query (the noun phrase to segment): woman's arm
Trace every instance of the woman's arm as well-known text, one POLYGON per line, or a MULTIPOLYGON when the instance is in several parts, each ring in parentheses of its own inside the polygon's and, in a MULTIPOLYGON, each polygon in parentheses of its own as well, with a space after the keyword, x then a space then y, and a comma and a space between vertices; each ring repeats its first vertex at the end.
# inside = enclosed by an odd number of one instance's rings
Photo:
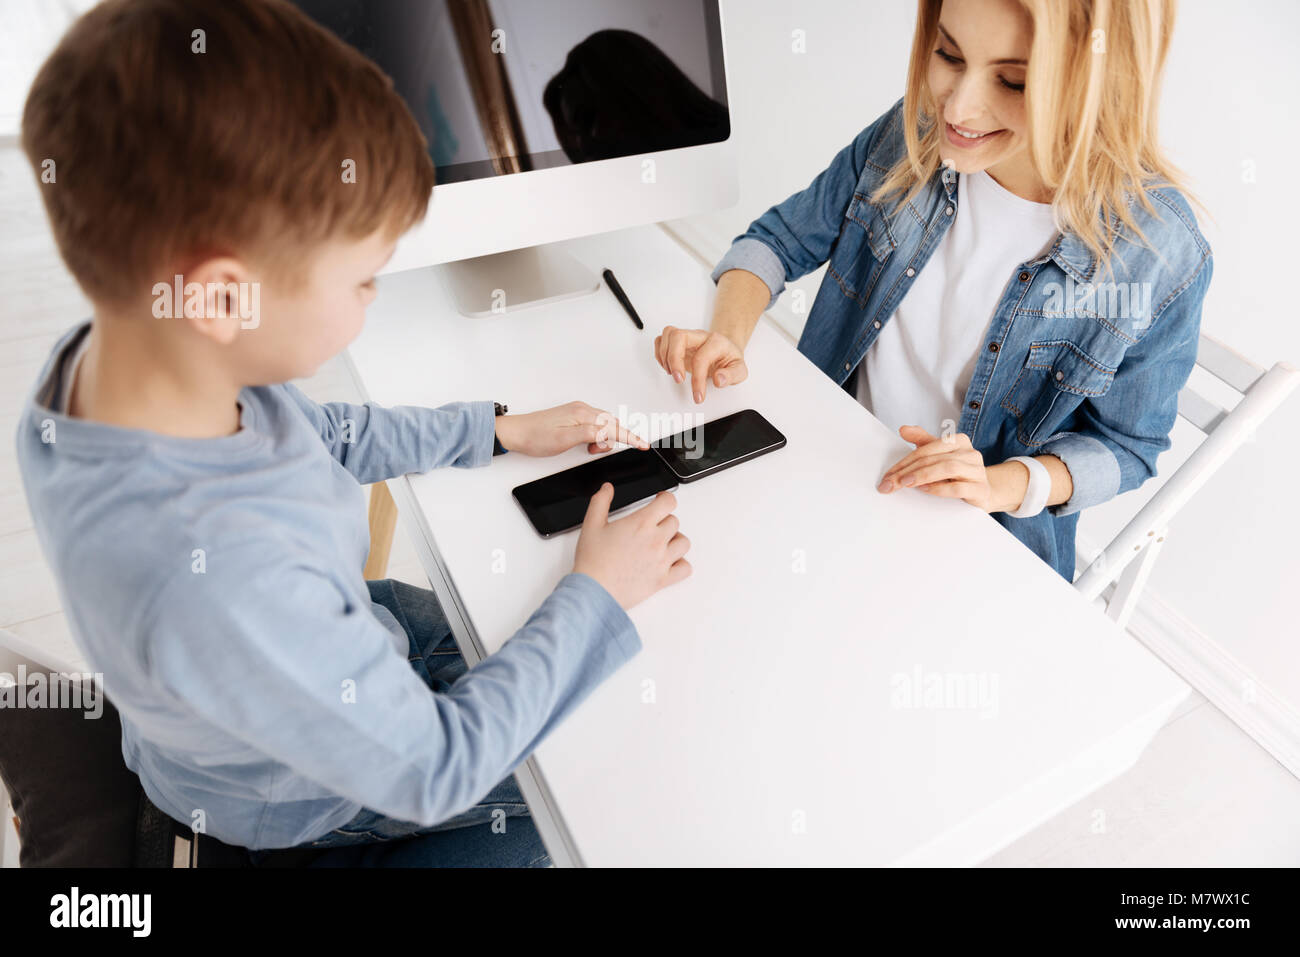
MULTIPOLYGON (((1177 415, 1178 397, 1196 361, 1202 305, 1213 271, 1213 259, 1204 244, 1201 260, 1177 290, 1152 317, 1141 338, 1126 353, 1106 394, 1085 400, 1071 429, 1048 437, 1035 459, 1046 467, 1053 482, 1047 504, 1053 516, 1067 515, 1106 501, 1141 484, 1156 473, 1157 457, 1171 445, 1169 435, 1177 415)), ((907 486, 935 495, 960 498, 990 512, 1017 509, 1028 485, 1028 470, 1021 463, 1004 462, 987 467, 964 433, 937 439, 916 426, 902 426, 899 436, 918 447, 887 470, 877 489, 885 494, 907 486)))
POLYGON ((662 367, 680 383, 691 375, 695 402, 702 402, 710 382, 717 386, 736 385, 748 376, 742 353, 763 311, 775 302, 787 284, 826 263, 841 229, 846 212, 873 145, 900 122, 902 100, 857 135, 807 187, 767 210, 733 244, 710 274, 718 286, 711 331, 666 326, 655 342, 655 355, 662 367))
POLYGON ((757 324, 769 302, 770 291, 766 283, 755 274, 743 269, 736 268, 723 273, 717 284, 717 294, 713 311, 711 330, 727 337, 743 352, 757 324))
POLYGON ((1171 445, 1170 434, 1178 414, 1178 397, 1196 363, 1203 301, 1213 273, 1213 261, 1207 246, 1198 265, 1165 305, 1154 314, 1139 341, 1128 349, 1106 394, 1084 401, 1070 430, 1046 438, 1039 452, 1060 458, 1074 478, 1071 498, 1052 507, 1052 515, 1066 515, 1100 503, 1139 486, 1157 473, 1157 457, 1171 445))
POLYGON ((655 357, 660 364, 679 384, 691 377, 694 402, 703 402, 710 381, 718 387, 740 384, 748 377, 743 351, 771 297, 770 287, 755 274, 737 267, 727 271, 719 277, 711 331, 666 326, 655 342, 655 357))
MULTIPOLYGON (((987 467, 986 471, 990 487, 989 512, 1017 510, 1022 503, 1028 487, 1030 469, 1021 462, 1006 462, 987 467)), ((1034 456, 1036 461, 1045 466, 1051 479, 1051 487, 1046 506, 1058 505, 1067 502, 1073 493, 1073 484, 1069 470, 1062 460, 1053 455, 1034 456)))
MULTIPOLYGON (((1022 505, 1029 483, 1029 468, 1020 462, 1006 462, 986 467, 981 453, 973 447, 968 435, 961 433, 937 437, 918 426, 904 425, 899 428, 899 436, 917 447, 887 470, 876 488, 886 494, 909 487, 941 497, 960 498, 988 512, 1014 511, 1022 505)), ((1052 484, 1046 506, 1057 505, 1071 500, 1074 487, 1069 469, 1061 459, 1052 454, 1033 457, 1047 469, 1052 484)))

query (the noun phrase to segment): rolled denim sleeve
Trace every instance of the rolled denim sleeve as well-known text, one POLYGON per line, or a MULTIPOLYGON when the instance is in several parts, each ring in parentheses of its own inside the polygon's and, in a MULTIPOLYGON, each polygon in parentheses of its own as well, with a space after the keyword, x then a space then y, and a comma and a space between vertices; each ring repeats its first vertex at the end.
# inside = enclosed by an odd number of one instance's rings
POLYGON ((770 296, 767 308, 772 307, 785 287, 786 265, 768 244, 758 239, 745 235, 736 240, 712 272, 712 278, 716 285, 723 273, 733 269, 742 269, 752 273, 762 280, 769 288, 770 296))
POLYGON ((1128 351, 1117 369, 1112 385, 1104 395, 1086 401, 1080 406, 1073 429, 1050 436, 1038 453, 1058 456, 1070 472, 1073 488, 1070 499, 1047 510, 1060 517, 1101 503, 1136 488, 1157 474, 1157 457, 1171 446, 1169 436, 1178 414, 1178 396, 1189 377, 1197 358, 1203 300, 1213 272, 1213 261, 1207 247, 1198 267, 1154 318, 1142 337, 1128 351))
POLYGON ((827 168, 819 174, 808 187, 767 210, 738 237, 712 272, 714 283, 729 269, 744 269, 758 276, 770 289, 769 307, 777 300, 787 283, 815 270, 828 260, 841 229, 843 220, 873 145, 893 125, 899 122, 902 112, 901 99, 838 153, 827 168))

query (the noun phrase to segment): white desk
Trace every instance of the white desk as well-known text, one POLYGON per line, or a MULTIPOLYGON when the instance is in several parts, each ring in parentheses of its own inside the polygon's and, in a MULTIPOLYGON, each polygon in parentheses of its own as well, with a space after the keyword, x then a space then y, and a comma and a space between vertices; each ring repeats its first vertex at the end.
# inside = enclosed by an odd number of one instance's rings
MULTIPOLYGON (((456 316, 434 270, 385 275, 365 330, 350 350, 362 392, 385 406, 495 398, 521 413, 579 399, 612 411, 721 415, 753 406, 788 436, 787 448, 677 490, 681 529, 692 541, 693 576, 630 611, 645 646, 539 747, 519 778, 556 863, 589 865, 974 864, 1128 768, 1188 690, 1184 683, 986 515, 962 503, 908 490, 883 497, 873 489, 883 470, 909 448, 763 322, 747 350, 750 381, 711 393, 701 408, 653 362, 652 343, 663 325, 706 326, 714 288, 700 264, 655 226, 570 243, 570 250, 594 268, 612 267, 647 326, 638 332, 608 292, 482 321, 456 316), (936 680, 984 698, 923 698, 936 680), (925 707, 900 707, 909 688, 925 707)), ((512 486, 589 459, 584 447, 547 460, 510 453, 477 470, 447 469, 391 483, 468 660, 500 648, 570 568, 577 532, 547 541, 537 536, 509 495, 512 486)))

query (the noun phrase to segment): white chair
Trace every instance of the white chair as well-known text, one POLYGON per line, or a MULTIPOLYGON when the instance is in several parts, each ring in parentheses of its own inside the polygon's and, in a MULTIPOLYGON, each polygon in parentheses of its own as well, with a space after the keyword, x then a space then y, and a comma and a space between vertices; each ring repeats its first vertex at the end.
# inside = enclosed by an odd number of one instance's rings
POLYGON ((1188 384, 1179 395, 1178 414, 1206 436, 1197 449, 1082 572, 1073 584, 1090 602, 1102 597, 1112 582, 1115 586, 1106 600, 1106 613, 1123 628, 1128 624, 1151 573, 1173 517, 1300 384, 1300 370, 1282 361, 1265 370, 1208 335, 1200 336, 1197 365, 1241 395, 1240 401, 1229 411, 1188 384))

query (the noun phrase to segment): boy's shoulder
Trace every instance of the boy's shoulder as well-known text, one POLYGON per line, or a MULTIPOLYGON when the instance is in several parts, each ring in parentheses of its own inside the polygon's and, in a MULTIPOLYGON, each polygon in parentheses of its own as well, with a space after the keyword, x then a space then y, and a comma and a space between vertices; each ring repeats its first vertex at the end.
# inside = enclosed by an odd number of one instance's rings
MULTIPOLYGON (((119 428, 65 416, 60 399, 66 360, 81 336, 84 324, 69 331, 55 345, 27 399, 14 437, 20 474, 37 537, 66 602, 92 601, 123 622, 165 581, 177 574, 211 574, 215 583, 225 580, 225 572, 302 547, 291 542, 291 530, 273 519, 274 503, 256 476, 278 454, 273 442, 259 428, 248 427, 222 441, 171 440, 140 430, 119 428)), ((257 389, 241 393, 241 401, 249 405, 250 426, 274 415, 273 406, 294 403, 271 390, 257 389)))
MULTIPOLYGON (((193 474, 174 471, 166 457, 152 457, 146 445, 138 454, 97 459, 79 455, 45 473, 48 481, 25 480, 30 510, 45 556, 66 595, 90 594, 96 602, 116 605, 119 596, 128 602, 117 608, 125 615, 159 589, 161 583, 185 574, 206 576, 215 585, 238 582, 241 575, 261 573, 254 563, 281 554, 292 547, 281 524, 268 519, 265 500, 239 494, 237 474, 207 476, 214 485, 228 485, 230 494, 200 492, 193 474)), ((23 471, 31 471, 28 459, 23 471)))

